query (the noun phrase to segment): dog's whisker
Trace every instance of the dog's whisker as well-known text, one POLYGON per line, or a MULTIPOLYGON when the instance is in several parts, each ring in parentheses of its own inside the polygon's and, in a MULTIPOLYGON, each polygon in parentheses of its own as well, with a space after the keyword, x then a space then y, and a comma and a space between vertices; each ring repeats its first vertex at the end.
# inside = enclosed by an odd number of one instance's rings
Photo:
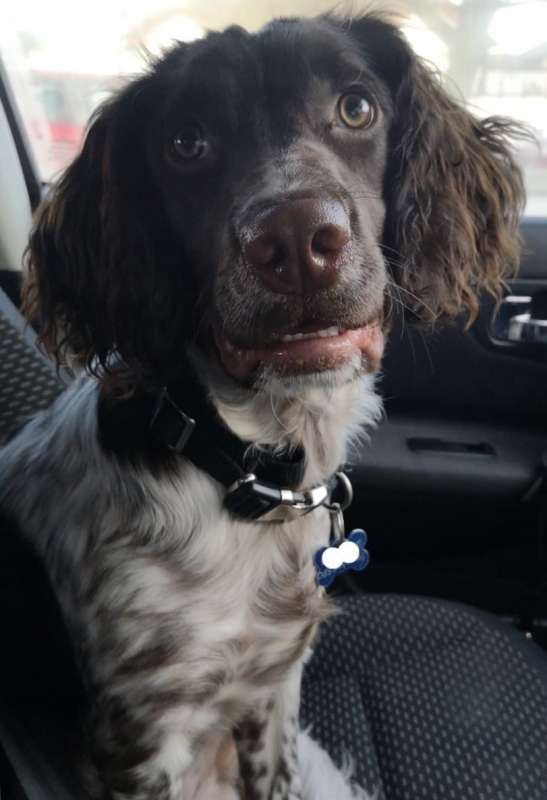
POLYGON ((416 307, 423 307, 430 313, 432 318, 436 318, 436 312, 429 304, 425 302, 424 298, 414 293, 410 290, 398 283, 397 284, 398 290, 400 291, 416 302, 416 307))
POLYGON ((425 301, 423 297, 416 294, 404 286, 398 281, 394 277, 391 273, 391 267, 399 268, 401 265, 394 263, 390 257, 385 256, 385 260, 388 267, 388 272, 387 279, 389 284, 396 288, 399 293, 403 293, 408 296, 411 300, 415 301, 414 307, 406 305, 406 309, 414 314, 416 313, 416 309, 421 307, 428 311, 433 320, 436 316, 436 311, 425 301))
POLYGON ((407 322, 405 312, 409 310, 412 314, 412 309, 408 307, 399 295, 399 288, 395 282, 388 281, 387 287, 388 291, 388 298, 391 304, 390 312, 393 313, 393 307, 395 303, 401 312, 400 318, 401 324, 401 337, 402 337, 406 329, 407 322))

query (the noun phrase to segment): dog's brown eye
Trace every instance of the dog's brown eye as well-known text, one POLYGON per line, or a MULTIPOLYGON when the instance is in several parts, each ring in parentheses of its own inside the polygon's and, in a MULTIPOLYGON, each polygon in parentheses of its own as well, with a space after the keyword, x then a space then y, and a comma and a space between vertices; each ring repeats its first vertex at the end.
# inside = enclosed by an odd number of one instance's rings
POLYGON ((193 161, 204 157, 209 152, 209 144, 201 128, 196 125, 188 125, 179 131, 173 138, 171 144, 172 155, 177 159, 181 161, 193 161))
POLYGON ((346 126, 356 129, 361 129, 370 127, 374 122, 376 115, 375 109, 371 102, 363 96, 354 92, 350 92, 342 96, 339 101, 338 106, 339 115, 346 126))

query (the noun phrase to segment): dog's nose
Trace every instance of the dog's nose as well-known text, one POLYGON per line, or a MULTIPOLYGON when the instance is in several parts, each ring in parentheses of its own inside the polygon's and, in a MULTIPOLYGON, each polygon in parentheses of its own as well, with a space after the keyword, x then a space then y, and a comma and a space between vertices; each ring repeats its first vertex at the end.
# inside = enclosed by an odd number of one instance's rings
POLYGON ((351 231, 348 213, 340 201, 333 199, 320 200, 308 199, 295 199, 276 206, 256 219, 244 232, 242 237, 244 258, 249 266, 257 273, 264 284, 274 292, 284 294, 302 293, 307 294, 329 287, 335 283, 340 269, 348 253, 351 231))

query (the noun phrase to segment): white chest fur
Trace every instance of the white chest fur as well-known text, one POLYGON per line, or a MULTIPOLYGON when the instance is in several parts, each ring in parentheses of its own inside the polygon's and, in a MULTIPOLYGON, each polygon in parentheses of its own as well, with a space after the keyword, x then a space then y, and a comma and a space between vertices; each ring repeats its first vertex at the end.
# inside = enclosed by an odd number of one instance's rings
POLYGON ((328 540, 329 516, 324 508, 286 524, 237 522, 221 509, 221 488, 189 464, 175 481, 146 480, 147 505, 141 511, 138 535, 144 539, 139 547, 134 533, 110 537, 85 560, 82 597, 88 598, 85 627, 93 633, 89 643, 91 650, 101 649, 101 671, 108 682, 123 664, 142 663, 137 653, 150 652, 150 680, 156 687, 163 678, 169 686, 184 677, 184 693, 198 700, 215 700, 220 704, 233 704, 238 696, 252 702, 253 687, 258 691, 266 685, 279 683, 296 660, 302 655, 326 609, 325 593, 316 586, 312 554, 328 540), (105 658, 101 620, 107 612, 110 620, 109 637, 115 639, 112 655, 105 658), (184 663, 184 676, 176 673, 184 663))

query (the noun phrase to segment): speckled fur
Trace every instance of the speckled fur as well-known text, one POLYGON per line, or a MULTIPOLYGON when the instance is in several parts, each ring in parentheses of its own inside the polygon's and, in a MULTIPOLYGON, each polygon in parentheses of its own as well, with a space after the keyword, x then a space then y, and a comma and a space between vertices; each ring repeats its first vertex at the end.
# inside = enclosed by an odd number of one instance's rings
MULTIPOLYGON (((67 619, 84 676, 95 698, 93 760, 99 778, 97 796, 114 800, 269 800, 312 800, 302 790, 296 755, 298 701, 301 666, 317 627, 330 608, 324 593, 315 587, 311 556, 327 540, 329 523, 323 508, 297 521, 269 525, 238 522, 223 512, 221 487, 183 458, 169 477, 157 477, 144 465, 128 466, 100 448, 97 427, 98 383, 83 378, 36 418, 2 451, 0 461, 0 498, 43 559, 67 619), (239 771, 230 764, 219 767, 221 749, 228 753, 233 732, 239 753, 239 771)), ((245 425, 275 432, 279 439, 303 440, 308 456, 306 481, 328 476, 344 455, 346 440, 359 423, 373 423, 381 410, 370 375, 360 380, 309 389, 279 404, 279 414, 271 411, 276 402, 257 395, 246 407, 245 425)), ((238 433, 237 403, 218 387, 218 408, 238 433)))

